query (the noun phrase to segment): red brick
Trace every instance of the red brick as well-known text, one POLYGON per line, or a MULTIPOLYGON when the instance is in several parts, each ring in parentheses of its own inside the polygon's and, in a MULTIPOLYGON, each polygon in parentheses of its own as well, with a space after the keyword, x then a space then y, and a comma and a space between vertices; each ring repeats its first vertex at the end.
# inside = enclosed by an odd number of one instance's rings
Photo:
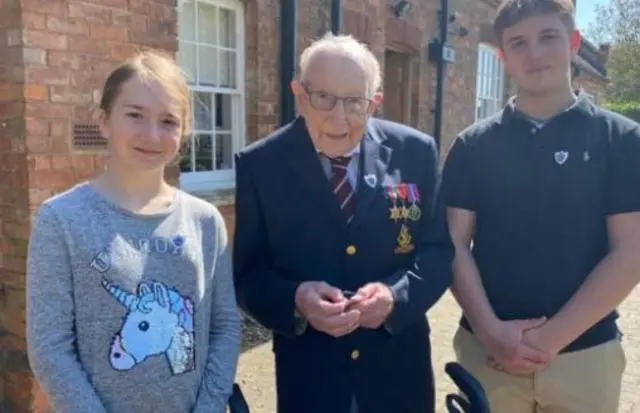
POLYGON ((130 42, 138 45, 161 49, 167 51, 172 51, 177 50, 177 40, 174 36, 160 35, 151 35, 147 32, 144 32, 132 30, 129 33, 130 42))
MULTIPOLYGON (((25 273, 17 273, 9 271, 5 269, 0 268, 0 277, 3 281, 4 286, 6 287, 25 288, 25 273)), ((27 227, 22 226, 26 232, 27 227)))
POLYGON ((109 56, 117 61, 122 61, 127 59, 135 55, 143 49, 139 46, 128 44, 115 44, 111 46, 110 45, 109 56))
POLYGON ((68 155, 53 155, 51 158, 51 164, 53 169, 56 170, 66 170, 72 168, 73 168, 72 159, 72 157, 68 155))
POLYGON ((25 116, 29 117, 46 118, 64 118, 68 119, 71 115, 71 108, 69 105, 56 103, 27 102, 25 106, 25 116))
POLYGON ((29 155, 29 168, 32 170, 50 170, 52 167, 51 157, 49 155, 39 154, 29 155))
POLYGON ((88 23, 78 19, 70 18, 63 19, 49 16, 46 21, 46 25, 48 30, 52 32, 76 35, 89 35, 90 33, 89 25, 88 23))
MULTIPOLYGON (((14 288, 10 287, 4 289, 4 294, 5 304, 4 311, 19 311, 25 309, 25 288, 14 288)), ((25 265, 23 259, 14 257, 13 255, 8 254, 4 257, 17 261, 13 264, 18 267, 25 265)), ((5 268, 12 270, 10 267, 5 265, 5 268)))
POLYGON ((60 121, 52 120, 50 123, 50 127, 49 132, 50 136, 54 138, 59 137, 65 137, 69 135, 69 121, 60 121))
POLYGON ((47 171, 39 170, 41 171, 33 171, 29 175, 29 183, 30 187, 39 188, 45 188, 57 190, 61 190, 66 189, 75 182, 74 172, 71 170, 59 170, 55 171, 51 170, 47 171))
POLYGON ((50 51, 48 62, 51 67, 60 68, 68 72, 83 70, 81 71, 93 70, 93 65, 96 60, 102 60, 102 56, 92 56, 69 52, 70 51, 50 51))
POLYGON ((11 335, 5 335, 0 338, 0 348, 11 351, 21 350, 24 351, 26 350, 26 341, 18 337, 11 335))
POLYGON ((51 86, 50 91, 50 98, 51 102, 62 103, 89 104, 92 100, 92 93, 81 92, 77 88, 68 86, 51 86))
POLYGON ((69 51, 72 52, 83 53, 100 56, 104 56, 109 54, 109 46, 104 40, 92 38, 84 36, 69 36, 68 41, 69 51))
POLYGON ((92 4, 121 9, 126 9, 128 6, 128 1, 126 0, 92 0, 92 4))
POLYGON ((3 373, 4 392, 7 399, 5 403, 11 413, 31 413, 32 390, 36 382, 35 378, 28 371, 14 372, 7 372, 9 371, 3 373))
POLYGON ((149 18, 144 15, 136 13, 132 13, 127 10, 112 10, 112 23, 114 26, 118 26, 130 28, 134 28, 137 30, 146 30, 147 26, 149 22, 149 18))
POLYGON ((72 158, 71 161, 73 168, 79 170, 92 170, 96 168, 95 156, 91 155, 77 155, 72 158))
POLYGON ((33 84, 25 85, 24 94, 24 98, 28 101, 33 100, 40 101, 44 101, 48 100, 48 90, 46 86, 42 85, 33 84))
POLYGON ((28 191, 29 200, 32 205, 39 205, 45 201, 53 195, 53 190, 50 188, 29 188, 28 191))
POLYGON ((70 17, 77 17, 93 22, 108 24, 111 22, 111 13, 109 9, 104 7, 93 5, 88 3, 74 3, 76 2, 68 4, 69 14, 70 17))
POLYGON ((0 102, 0 120, 4 119, 8 119, 20 116, 23 114, 24 108, 24 103, 15 101, 7 102, 0 102))
POLYGON ((24 45, 29 46, 37 47, 50 50, 63 50, 67 49, 68 43, 67 36, 62 34, 57 34, 45 31, 39 31, 28 29, 24 29, 22 33, 22 38, 24 45))
POLYGON ((16 100, 21 98, 22 94, 22 89, 21 85, 14 83, 8 83, 0 83, 0 101, 11 101, 16 100))
MULTIPOLYGON (((2 13, 0 15, 0 28, 16 28, 20 27, 20 17, 21 13, 19 8, 9 8, 5 5, 2 9, 2 13)), ((0 5, 2 4, 0 1, 0 5)))
POLYGON ((49 134, 49 121, 42 119, 35 118, 31 118, 27 117, 25 120, 25 128, 28 135, 32 135, 43 136, 49 134))
POLYGON ((47 26, 46 23, 46 15, 38 13, 26 12, 26 11, 22 13, 22 23, 23 23, 22 27, 25 28, 37 30, 45 30, 47 26))
POLYGON ((91 37, 104 40, 108 40, 120 42, 126 42, 128 37, 128 30, 123 27, 108 26, 93 24, 90 29, 91 37))
POLYGON ((23 11, 32 11, 54 16, 60 17, 64 17, 66 13, 67 5, 67 0, 20 0, 20 4, 23 11))
MULTIPOLYGON (((20 83, 24 81, 24 70, 18 63, 12 64, 7 64, 10 61, 5 54, 3 57, 4 62, 0 62, 0 81, 15 82, 20 83), (6 64, 4 67, 2 64, 6 64)), ((19 48, 9 48, 8 50, 15 50, 19 48)))
POLYGON ((49 67, 30 67, 26 68, 26 82, 46 85, 68 85, 70 81, 69 72, 59 68, 49 67))
MULTIPOLYGON (((8 332, 17 336, 21 338, 25 338, 25 316, 24 311, 13 309, 15 310, 10 311, 6 310, 4 313, 0 314, 0 318, 2 318, 4 327, 8 332)), ((7 259, 10 257, 4 256, 3 263, 3 268, 11 269, 7 263, 7 259)), ((23 269, 16 271, 24 274, 24 269, 23 269)), ((23 258, 16 261, 24 263, 23 258)), ((24 264, 22 265, 15 265, 18 267, 24 267, 24 264)))
POLYGON ((150 17, 154 19, 160 19, 175 18, 175 7, 168 5, 159 3, 154 0, 136 0, 135 2, 131 2, 129 10, 135 14, 139 14, 144 15, 150 17))

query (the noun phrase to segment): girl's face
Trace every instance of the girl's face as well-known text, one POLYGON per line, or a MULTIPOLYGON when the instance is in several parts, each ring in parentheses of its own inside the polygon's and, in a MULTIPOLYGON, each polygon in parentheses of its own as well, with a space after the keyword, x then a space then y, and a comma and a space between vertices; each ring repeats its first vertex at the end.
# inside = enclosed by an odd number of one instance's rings
POLYGON ((108 115, 103 113, 101 121, 101 130, 103 135, 108 141, 111 154, 111 162, 115 163, 118 168, 122 168, 132 172, 145 172, 160 171, 176 157, 180 148, 183 127, 182 108, 166 92, 158 83, 153 81, 143 82, 138 76, 134 76, 126 82, 121 85, 119 94, 115 100, 108 115))

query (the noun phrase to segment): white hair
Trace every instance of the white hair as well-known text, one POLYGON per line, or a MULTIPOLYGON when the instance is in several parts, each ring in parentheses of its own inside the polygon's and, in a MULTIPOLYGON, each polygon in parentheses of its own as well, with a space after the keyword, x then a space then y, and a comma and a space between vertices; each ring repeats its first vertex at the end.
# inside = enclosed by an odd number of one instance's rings
POLYGON ((380 65, 376 57, 366 45, 360 42, 350 35, 336 35, 328 33, 320 39, 315 41, 307 48, 302 53, 299 60, 300 75, 302 80, 305 80, 309 67, 314 59, 320 55, 327 54, 349 58, 359 65, 365 73, 367 78, 367 92, 371 95, 378 91, 381 85, 381 72, 380 65))

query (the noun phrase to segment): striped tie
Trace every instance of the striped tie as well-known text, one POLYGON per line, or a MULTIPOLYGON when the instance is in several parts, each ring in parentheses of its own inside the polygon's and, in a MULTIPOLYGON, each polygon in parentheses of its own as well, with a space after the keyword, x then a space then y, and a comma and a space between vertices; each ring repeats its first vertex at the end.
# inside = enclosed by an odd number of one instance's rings
POLYGON ((347 174, 347 170, 351 157, 338 157, 336 158, 330 158, 332 173, 330 182, 333 192, 337 199, 344 214, 347 219, 347 223, 350 223, 353 218, 355 210, 355 197, 352 187, 349 182, 347 174))

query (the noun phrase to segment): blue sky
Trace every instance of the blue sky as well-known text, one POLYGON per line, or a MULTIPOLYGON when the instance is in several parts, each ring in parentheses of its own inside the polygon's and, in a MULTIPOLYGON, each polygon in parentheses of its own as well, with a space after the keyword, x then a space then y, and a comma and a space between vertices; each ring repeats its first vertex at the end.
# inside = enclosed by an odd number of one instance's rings
POLYGON ((595 6, 599 4, 606 4, 607 0, 577 0, 576 2, 577 6, 576 15, 578 29, 582 31, 586 31, 590 23, 595 20, 595 6))

